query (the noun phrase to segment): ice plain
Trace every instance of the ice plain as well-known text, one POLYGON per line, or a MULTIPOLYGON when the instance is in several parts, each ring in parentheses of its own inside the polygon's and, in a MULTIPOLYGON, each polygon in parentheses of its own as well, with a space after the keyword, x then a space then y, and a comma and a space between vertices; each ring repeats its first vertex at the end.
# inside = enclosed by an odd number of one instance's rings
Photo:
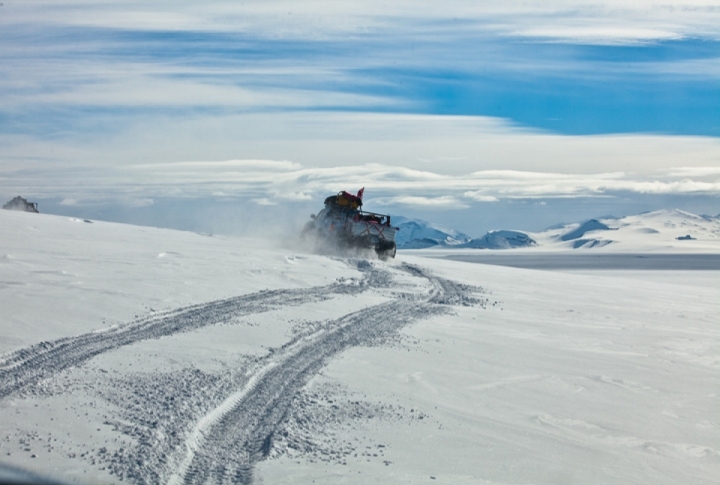
MULTIPOLYGON (((285 244, 0 210, 0 390, 0 463, 25 468, 71 483, 194 483, 206 480, 248 483, 644 483, 720 483, 720 272, 677 270, 529 269, 442 259, 438 251, 404 251, 392 262, 316 255, 285 244), (23 349, 56 365, 48 368, 20 356, 23 349), (75 357, 68 359, 61 342, 74 344, 75 357), (232 463, 249 463, 249 469, 232 469, 232 463)), ((653 252, 643 233, 634 230, 630 252, 653 252)), ((663 254, 685 253, 682 240, 653 251, 663 254)), ((696 254, 720 254, 711 239, 696 254)), ((614 255, 611 245, 596 250, 614 255)))

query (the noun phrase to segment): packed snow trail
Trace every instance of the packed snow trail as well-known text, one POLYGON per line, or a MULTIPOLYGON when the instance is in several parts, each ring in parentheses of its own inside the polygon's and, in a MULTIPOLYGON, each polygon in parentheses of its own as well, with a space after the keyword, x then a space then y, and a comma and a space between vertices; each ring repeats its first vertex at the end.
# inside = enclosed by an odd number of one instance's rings
MULTIPOLYGON (((389 267, 374 265, 364 260, 349 260, 350 264, 362 273, 362 277, 343 279, 329 285, 300 289, 265 291, 192 306, 151 316, 105 330, 38 344, 8 354, 0 362, 0 398, 19 393, 65 369, 76 367, 100 354, 142 341, 193 330, 245 316, 331 299, 338 295, 354 295, 370 290, 376 291, 391 300, 327 321, 319 322, 296 334, 286 343, 254 361, 253 367, 234 370, 227 382, 235 382, 221 398, 189 422, 173 416, 166 430, 181 440, 158 454, 142 447, 148 444, 139 439, 136 459, 122 460, 111 464, 116 475, 137 483, 171 483, 175 484, 218 483, 252 483, 254 465, 267 457, 273 447, 274 437, 287 421, 294 398, 330 359, 350 347, 385 343, 403 327, 415 321, 450 311, 449 305, 482 305, 484 300, 473 296, 479 289, 434 276, 417 266, 406 264, 389 267), (406 286, 393 280, 393 272, 412 277, 406 286)), ((208 382, 193 392, 217 392, 217 383, 208 382)), ((111 416, 104 423, 133 428, 132 420, 124 424, 111 416)))
POLYGON ((251 484, 254 464, 267 457, 272 447, 274 436, 286 418, 293 398, 332 357, 350 347, 380 342, 409 323, 448 311, 447 304, 468 305, 480 302, 470 294, 473 288, 429 275, 416 266, 404 265, 400 269, 418 277, 426 278, 432 286, 428 296, 415 302, 411 299, 399 299, 363 309, 326 323, 320 330, 291 342, 269 355, 243 388, 202 419, 186 444, 187 452, 177 473, 170 478, 169 484, 236 483, 251 484))
POLYGON ((202 443, 193 443, 193 448, 188 447, 189 462, 185 471, 181 466, 182 477, 175 477, 169 483, 251 483, 253 465, 267 455, 272 445, 273 434, 284 419, 293 397, 322 366, 334 355, 349 347, 361 344, 383 333, 399 328, 413 320, 438 311, 425 304, 416 304, 408 302, 390 302, 359 311, 332 322, 324 329, 267 358, 267 363, 256 372, 255 377, 237 396, 223 403, 220 415, 208 422, 209 429, 201 430, 202 443))
POLYGON ((356 294, 374 286, 374 280, 382 277, 376 269, 366 271, 362 280, 351 279, 326 285, 303 289, 292 289, 265 291, 195 305, 139 319, 132 322, 103 330, 37 344, 14 352, 0 358, 0 400, 70 367, 75 367, 99 354, 141 341, 194 330, 239 317, 272 311, 283 307, 296 306, 328 299, 340 294, 356 294))

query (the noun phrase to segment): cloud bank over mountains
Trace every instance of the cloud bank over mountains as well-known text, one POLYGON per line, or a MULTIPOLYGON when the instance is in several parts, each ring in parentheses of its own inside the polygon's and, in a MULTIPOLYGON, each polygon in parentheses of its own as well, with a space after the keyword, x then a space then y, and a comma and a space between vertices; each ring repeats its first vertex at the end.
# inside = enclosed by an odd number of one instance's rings
POLYGON ((114 145, 110 149, 88 144, 84 156, 72 151, 58 154, 67 158, 67 164, 58 169, 56 160, 35 159, 30 168, 23 164, 4 166, 0 189, 34 193, 40 197, 71 197, 77 201, 124 195, 143 199, 155 197, 228 197, 255 201, 263 205, 316 200, 340 190, 356 190, 366 185, 370 204, 385 208, 420 207, 430 209, 461 209, 502 200, 600 198, 634 195, 720 195, 720 170, 718 166, 720 139, 697 137, 666 137, 655 135, 638 135, 573 137, 538 133, 468 117, 441 117, 408 115, 336 113, 330 116, 314 112, 277 116, 275 128, 285 135, 276 140, 267 132, 268 116, 259 117, 256 125, 227 126, 222 134, 204 130, 175 139, 159 138, 157 147, 148 146, 148 160, 130 161, 133 148, 114 145), (217 135, 234 139, 233 151, 278 156, 274 159, 255 158, 217 160, 187 159, 213 150, 217 135), (95 162, 92 158, 108 157, 102 162, 95 162), (295 132, 292 126, 305 126, 295 132))

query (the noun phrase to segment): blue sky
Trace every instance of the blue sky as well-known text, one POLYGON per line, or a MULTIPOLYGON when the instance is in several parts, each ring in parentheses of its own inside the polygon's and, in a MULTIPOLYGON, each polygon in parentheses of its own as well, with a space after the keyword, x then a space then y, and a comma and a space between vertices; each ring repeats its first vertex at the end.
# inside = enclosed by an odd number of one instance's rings
POLYGON ((217 232, 236 232, 237 223, 225 226, 202 215, 236 207, 268 217, 289 218, 287 203, 304 212, 319 204, 328 192, 365 187, 375 209, 448 223, 473 235, 498 227, 538 229, 541 224, 672 206, 714 214, 720 212, 720 9, 711 1, 662 2, 642 0, 630 6, 618 1, 574 2, 553 1, 535 7, 524 2, 396 2, 389 6, 382 2, 204 2, 4 2, 0 14, 0 197, 9 198, 20 193, 40 202, 44 211, 217 232))

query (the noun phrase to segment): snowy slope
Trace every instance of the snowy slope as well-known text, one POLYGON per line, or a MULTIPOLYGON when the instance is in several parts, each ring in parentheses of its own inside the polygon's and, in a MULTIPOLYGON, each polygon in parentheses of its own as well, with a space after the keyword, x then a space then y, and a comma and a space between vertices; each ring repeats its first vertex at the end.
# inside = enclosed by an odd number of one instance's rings
POLYGON ((593 219, 581 223, 561 225, 540 233, 529 233, 542 246, 559 249, 601 247, 614 251, 672 251, 695 252, 720 252, 720 219, 715 217, 701 216, 675 209, 666 209, 620 218, 593 219), (689 235, 691 239, 684 239, 689 235))
POLYGON ((533 247, 537 245, 536 241, 525 233, 517 231, 503 230, 490 231, 480 238, 474 239, 457 247, 463 248, 486 249, 507 249, 533 247))
POLYGON ((717 272, 676 272, 671 281, 645 274, 613 277, 526 270, 417 257, 402 253, 393 263, 313 255, 261 241, 213 237, 175 231, 0 211, 0 329, 0 463, 22 466, 75 483, 289 483, 654 483, 718 483, 720 430, 715 389, 720 388, 720 335, 716 327, 720 289, 717 272))
POLYGON ((610 228, 605 224, 595 219, 591 219, 578 225, 578 227, 567 232, 563 234, 559 237, 560 240, 565 241, 574 240, 582 238, 586 233, 594 231, 601 231, 610 230, 610 228))

